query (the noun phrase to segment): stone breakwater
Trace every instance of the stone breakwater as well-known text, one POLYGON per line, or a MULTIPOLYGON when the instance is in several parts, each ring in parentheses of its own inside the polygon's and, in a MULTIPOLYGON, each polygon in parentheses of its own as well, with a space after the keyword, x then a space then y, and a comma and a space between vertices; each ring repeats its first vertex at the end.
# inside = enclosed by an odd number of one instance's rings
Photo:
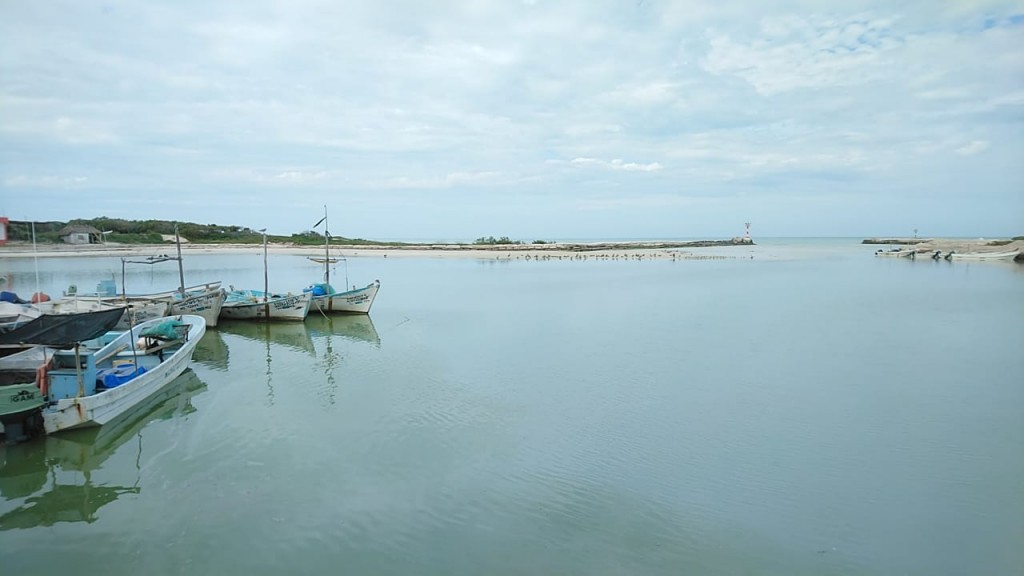
POLYGON ((872 245, 913 245, 933 242, 933 239, 911 238, 869 238, 862 240, 861 244, 872 245))

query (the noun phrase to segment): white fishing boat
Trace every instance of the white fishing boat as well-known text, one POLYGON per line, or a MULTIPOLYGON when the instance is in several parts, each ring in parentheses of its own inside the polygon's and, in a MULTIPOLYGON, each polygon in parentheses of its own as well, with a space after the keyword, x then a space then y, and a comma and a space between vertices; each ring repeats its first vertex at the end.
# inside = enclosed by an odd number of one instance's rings
POLYGON ((249 290, 229 290, 220 311, 220 318, 235 320, 282 320, 303 321, 309 313, 311 298, 311 293, 291 294, 269 294, 263 291, 249 290))
POLYGON ((40 312, 35 306, 28 304, 5 301, 0 301, 0 333, 11 331, 31 321, 39 316, 40 312))
POLYGON ((75 347, 77 351, 90 348, 91 340, 104 334, 113 327, 124 313, 124 309, 113 309, 93 313, 58 315, 43 315, 16 330, 0 335, 0 346, 20 351, 0 359, 0 431, 6 443, 15 443, 28 438, 43 430, 41 409, 48 400, 46 394, 49 379, 47 371, 59 349, 75 347))
POLYGON ((311 309, 318 312, 329 313, 345 313, 368 314, 370 310, 380 285, 379 279, 364 287, 341 292, 336 291, 330 283, 316 283, 305 289, 312 297, 311 309))
MULTIPOLYGON (((80 303, 75 305, 87 308, 89 303, 118 307, 126 306, 135 311, 135 320, 143 321, 167 315, 194 314, 203 317, 209 327, 215 327, 225 295, 220 282, 218 281, 164 292, 115 296, 93 295, 79 295, 72 298, 80 303)), ((121 324, 124 330, 128 328, 121 324)))
POLYGON ((106 292, 83 296, 75 296, 79 299, 89 299, 117 305, 138 305, 142 303, 164 303, 170 309, 165 313, 170 315, 193 314, 203 317, 208 327, 216 327, 225 295, 220 281, 185 287, 182 255, 177 227, 175 227, 175 233, 177 256, 152 256, 143 260, 130 260, 122 257, 122 294, 118 296, 114 294, 115 290, 111 283, 106 292), (179 287, 175 290, 143 294, 127 294, 124 287, 125 281, 125 264, 154 264, 173 260, 178 263, 179 279, 179 287))
POLYGON ((264 291, 250 290, 236 290, 232 287, 226 294, 224 303, 221 309, 220 316, 226 319, 241 320, 284 320, 303 321, 309 313, 311 294, 305 292, 298 294, 273 294, 269 292, 269 274, 267 250, 267 237, 264 229, 263 239, 264 291))
POLYGON ((47 434, 73 429, 100 426, 112 421, 141 403, 183 372, 188 366, 196 346, 206 331, 206 323, 201 315, 182 315, 150 320, 116 336, 97 349, 83 349, 81 341, 75 341, 73 350, 62 350, 55 353, 46 372, 46 391, 47 405, 42 408, 43 427, 47 434))
MULTIPOLYGON (((325 204, 324 210, 325 214, 323 218, 312 227, 315 228, 324 222, 325 228, 324 234, 325 240, 324 272, 324 281, 307 286, 303 291, 312 294, 311 310, 322 313, 344 313, 365 314, 369 313, 381 283, 377 280, 365 287, 339 291, 330 283, 330 236, 327 225, 327 209, 325 204)), ((345 285, 348 286, 347 267, 346 272, 345 285)))
POLYGON ((67 295, 62 297, 45 302, 41 302, 35 305, 43 314, 73 314, 120 308, 128 308, 113 330, 127 331, 132 325, 136 325, 149 320, 166 316, 170 311, 170 301, 128 298, 116 299, 104 299, 96 297, 88 297, 80 298, 76 295, 67 295))
POLYGON ((209 327, 215 327, 225 298, 225 294, 219 281, 167 292, 134 296, 133 299, 163 302, 169 305, 171 315, 191 314, 201 316, 209 327))
POLYGON ((1013 251, 960 253, 952 251, 946 255, 951 260, 967 260, 971 261, 982 260, 1013 260, 1021 254, 1020 250, 1013 251))
POLYGON ((206 385, 193 371, 188 370, 122 418, 103 426, 48 436, 33 442, 6 447, 6 465, 0 448, 0 478, 6 477, 8 481, 0 481, 0 501, 6 500, 9 504, 0 515, 0 531, 52 526, 58 523, 93 523, 99 519, 102 509, 124 495, 138 495, 142 489, 140 485, 141 469, 137 467, 106 466, 108 459, 123 450, 133 452, 135 461, 144 461, 144 454, 150 452, 144 431, 153 422, 187 415, 195 411, 193 397, 205 391, 206 385))
POLYGON ((916 257, 916 251, 911 249, 902 249, 882 250, 880 249, 875 251, 875 256, 902 258, 910 258, 912 259, 916 257))

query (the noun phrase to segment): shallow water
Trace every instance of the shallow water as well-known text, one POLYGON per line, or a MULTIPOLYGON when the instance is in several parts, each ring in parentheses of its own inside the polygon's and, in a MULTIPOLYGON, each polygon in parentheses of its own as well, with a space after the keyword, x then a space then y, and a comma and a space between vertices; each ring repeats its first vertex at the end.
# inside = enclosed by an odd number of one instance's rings
MULTIPOLYGON (((730 256, 720 260, 547 261, 349 257, 348 285, 382 280, 371 317, 311 317, 303 325, 226 323, 203 338, 190 371, 126 423, 101 434, 59 436, 0 451, 0 565, 5 573, 43 574, 75 569, 113 574, 227 573, 506 574, 909 574, 1020 573, 1024 570, 1024 456, 1023 267, 1015 264, 907 261, 876 258, 855 240, 766 240, 758 246, 695 252, 730 256)), ((83 291, 112 274, 121 283, 119 258, 39 259, 40 288, 52 294, 73 283, 83 291)), ((186 257, 186 284, 219 279, 238 287, 262 288, 262 254, 186 257)), ((319 278, 318 266, 298 256, 271 256, 271 290, 295 290, 319 278)), ((177 269, 166 265, 126 267, 129 292, 177 287, 177 269)), ((33 261, 0 259, 0 276, 22 294, 36 291, 33 261)))

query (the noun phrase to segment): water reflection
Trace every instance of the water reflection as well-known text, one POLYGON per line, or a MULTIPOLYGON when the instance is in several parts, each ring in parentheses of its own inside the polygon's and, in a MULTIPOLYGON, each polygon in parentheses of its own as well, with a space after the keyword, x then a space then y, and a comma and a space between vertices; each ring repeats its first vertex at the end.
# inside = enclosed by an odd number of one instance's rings
POLYGON ((193 361, 215 370, 222 371, 227 371, 229 360, 229 350, 219 330, 207 330, 203 337, 195 349, 192 358, 193 361))
POLYGON ((346 339, 359 342, 366 342, 379 345, 382 341, 369 315, 355 315, 315 316, 311 315, 307 318, 306 322, 312 334, 317 337, 340 336, 346 339))
POLYGON ((336 336, 358 342, 366 342, 378 345, 382 341, 369 315, 344 315, 326 316, 318 314, 311 314, 304 322, 276 323, 237 321, 222 320, 217 327, 219 332, 238 336, 259 342, 269 342, 316 356, 317 352, 314 340, 336 336))
MULTIPOLYGON (((309 382, 323 405, 334 405, 338 386, 336 370, 342 366, 347 346, 369 344, 379 347, 382 340, 369 315, 329 316, 317 314, 300 323, 222 322, 217 330, 226 336, 239 337, 258 346, 239 346, 235 356, 247 365, 233 367, 259 371, 259 380, 265 384, 267 405, 274 406, 276 399, 275 379, 290 386, 309 382), (284 381, 280 376, 288 376, 284 381)), ((236 343, 229 340, 233 347, 236 343)))
POLYGON ((7 447, 0 454, 0 495, 6 501, 23 500, 16 508, 0 513, 0 530, 24 529, 39 526, 49 526, 61 522, 95 522, 98 517, 98 510, 123 495, 140 493, 140 464, 143 447, 143 431, 149 423, 192 413, 195 409, 191 402, 193 396, 205 390, 206 385, 190 368, 126 417, 106 426, 48 436, 40 440, 7 447), (104 463, 122 447, 135 453, 135 475, 122 485, 114 485, 108 482, 93 484, 92 473, 102 468, 104 463))
POLYGON ((276 344, 315 356, 316 352, 310 333, 310 328, 306 322, 271 322, 233 321, 223 320, 218 323, 218 331, 256 341, 276 344))

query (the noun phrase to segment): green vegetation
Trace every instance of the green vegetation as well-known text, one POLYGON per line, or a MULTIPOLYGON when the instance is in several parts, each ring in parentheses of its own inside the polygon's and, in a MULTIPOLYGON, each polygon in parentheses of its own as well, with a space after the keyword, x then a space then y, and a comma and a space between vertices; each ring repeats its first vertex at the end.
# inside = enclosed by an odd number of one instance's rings
POLYGON ((522 241, 512 241, 508 236, 503 236, 499 238, 495 238, 494 236, 490 236, 486 237, 481 237, 475 240, 473 244, 476 245, 505 245, 522 244, 522 241))
MULTIPOLYGON (((36 241, 41 244, 62 242, 58 233, 67 226, 88 226, 100 231, 107 242, 127 244, 160 244, 165 242, 161 235, 174 235, 176 222, 157 220, 129 220, 101 217, 92 219, 75 219, 68 222, 34 222, 36 241)), ((177 223, 179 235, 192 243, 207 244, 260 244, 263 240, 262 233, 251 228, 233 225, 201 224, 183 222, 177 223)), ((324 235, 315 231, 308 230, 286 236, 268 235, 267 240, 272 243, 289 243, 299 245, 324 245, 324 235)), ((32 222, 12 220, 9 224, 9 239, 14 241, 32 242, 32 222)), ((382 242, 331 236, 331 244, 358 245, 401 245, 400 243, 382 242)))

